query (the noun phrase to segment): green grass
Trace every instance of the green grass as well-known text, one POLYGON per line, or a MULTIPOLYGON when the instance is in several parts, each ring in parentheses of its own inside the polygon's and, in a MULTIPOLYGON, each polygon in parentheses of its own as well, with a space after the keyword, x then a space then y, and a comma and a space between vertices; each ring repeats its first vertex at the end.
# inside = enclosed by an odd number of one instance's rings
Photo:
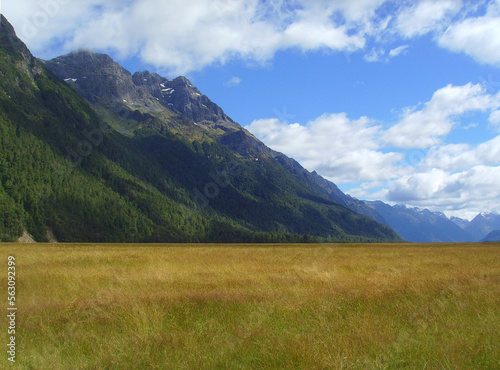
MULTIPOLYGON (((46 244, 34 245, 0 244, 0 260, 5 271, 0 278, 7 308, 7 257, 14 254, 17 264, 17 361, 13 368, 40 369, 155 369, 238 369, 283 368, 287 369, 364 368, 469 368, 500 369, 500 244, 372 245, 290 245, 284 246, 134 245, 46 244)), ((6 352, 0 360, 0 367, 8 364, 6 352)), ((6 340, 7 322, 4 318, 4 331, 6 340)))

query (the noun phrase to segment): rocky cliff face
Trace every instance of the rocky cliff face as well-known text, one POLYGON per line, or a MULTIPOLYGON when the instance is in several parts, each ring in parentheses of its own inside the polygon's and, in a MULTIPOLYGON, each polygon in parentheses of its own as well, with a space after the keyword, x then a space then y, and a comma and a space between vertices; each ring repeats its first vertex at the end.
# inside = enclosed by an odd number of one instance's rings
POLYGON ((147 71, 142 72, 136 72, 133 76, 133 81, 136 86, 145 87, 150 94, 166 108, 186 117, 195 123, 209 125, 218 124, 218 127, 227 132, 242 128, 225 114, 223 110, 204 95, 186 78, 181 76, 171 80, 154 73, 147 71))
POLYGON ((191 130, 198 131, 200 135, 203 134, 215 137, 231 132, 242 130, 241 126, 237 124, 225 114, 221 108, 204 95, 186 78, 181 76, 172 80, 148 71, 137 72, 133 75, 106 55, 86 50, 80 50, 45 62, 45 65, 71 86, 83 97, 95 106, 110 109, 123 118, 137 110, 143 114, 153 114, 171 128, 183 124, 196 125, 200 128, 191 127, 191 130))
POLYGON ((59 77, 65 81, 83 97, 93 105, 100 105, 111 107, 118 112, 122 107, 127 107, 132 110, 137 109, 145 112, 158 111, 162 109, 160 105, 149 93, 145 87, 135 85, 132 78, 132 75, 119 64, 113 61, 109 56, 97 53, 87 50, 80 50, 54 59, 50 61, 45 61, 44 64, 59 77))

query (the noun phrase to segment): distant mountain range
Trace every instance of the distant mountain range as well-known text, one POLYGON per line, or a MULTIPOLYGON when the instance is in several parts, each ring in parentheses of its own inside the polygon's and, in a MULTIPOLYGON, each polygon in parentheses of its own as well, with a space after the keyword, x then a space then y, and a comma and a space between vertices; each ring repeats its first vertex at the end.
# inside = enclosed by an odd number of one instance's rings
POLYGON ((37 60, 17 37, 11 25, 1 16, 0 42, 0 127, 2 146, 0 150, 0 240, 15 240, 28 231, 35 240, 81 241, 226 242, 319 242, 342 241, 370 242, 377 241, 445 242, 478 241, 500 226, 498 215, 479 215, 472 221, 453 219, 430 211, 358 200, 343 193, 338 187, 315 172, 309 172, 294 160, 269 148, 225 114, 223 110, 183 77, 169 79, 147 71, 131 74, 107 55, 81 50, 47 61, 37 60))
POLYGON ((495 214, 487 214, 483 213, 478 215, 471 221, 454 217, 450 219, 445 216, 442 212, 432 212, 426 209, 412 208, 400 205, 390 206, 381 202, 363 202, 378 211, 385 219, 376 219, 381 222, 390 226, 400 235, 406 240, 413 242, 476 242, 480 241, 490 232, 494 230, 500 230, 500 216, 495 214))

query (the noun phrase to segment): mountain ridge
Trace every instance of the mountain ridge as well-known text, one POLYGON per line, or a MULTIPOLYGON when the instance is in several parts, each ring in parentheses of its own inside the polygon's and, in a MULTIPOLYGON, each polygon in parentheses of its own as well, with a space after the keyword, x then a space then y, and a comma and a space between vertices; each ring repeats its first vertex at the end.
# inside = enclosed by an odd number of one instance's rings
MULTIPOLYGON (((47 63, 36 60, 16 37, 13 28, 2 27, 0 47, 0 129, 3 144, 0 151, 0 238, 5 241, 17 239, 26 230, 38 241, 46 241, 50 231, 59 241, 114 242, 268 242, 401 241, 393 230, 316 194, 295 178, 271 155, 258 145, 258 140, 223 114, 183 79, 160 82, 168 94, 171 82, 179 84, 177 94, 171 91, 171 110, 165 107, 143 86, 136 85, 131 74, 108 58, 93 54, 87 59, 80 53, 82 67, 101 62, 105 70, 93 74, 59 65, 59 71, 66 70, 65 82, 47 69, 47 63), (177 107, 190 103, 192 118, 200 119, 197 123, 177 107), (218 141, 235 133, 226 146, 218 141), (244 155, 228 148, 236 143, 244 155)), ((9 23, 2 16, 2 26, 9 23)))

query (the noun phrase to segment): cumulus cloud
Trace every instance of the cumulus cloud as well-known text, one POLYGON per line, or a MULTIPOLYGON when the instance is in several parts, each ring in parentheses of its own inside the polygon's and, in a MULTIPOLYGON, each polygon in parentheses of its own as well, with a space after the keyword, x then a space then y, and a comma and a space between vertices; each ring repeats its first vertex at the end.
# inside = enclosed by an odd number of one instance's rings
POLYGON ((400 120, 391 126, 385 126, 367 117, 351 120, 346 113, 325 114, 303 125, 289 122, 275 118, 255 120, 246 128, 271 147, 301 161, 307 168, 316 170, 340 183, 366 181, 386 180, 404 176, 418 167, 424 172, 434 168, 441 171, 455 172, 479 165, 498 165, 500 156, 500 135, 474 147, 468 144, 446 144, 441 139, 446 137, 464 114, 477 111, 492 111, 489 121, 495 121, 500 103, 500 95, 487 94, 482 85, 470 83, 462 86, 449 85, 437 90, 429 101, 425 103, 418 109, 414 107, 403 109, 400 120), (390 147, 400 149, 390 151, 390 147))
POLYGON ((423 200, 432 198, 435 193, 443 190, 447 176, 444 171, 437 169, 433 169, 429 172, 425 173, 418 173, 402 177, 393 183, 387 194, 386 198, 391 201, 406 203, 418 200, 423 200))
POLYGON ((379 151, 379 144, 377 140, 381 127, 366 117, 362 117, 356 120, 350 120, 344 112, 339 114, 326 114, 308 123, 304 126, 297 123, 285 123, 276 118, 256 120, 246 127, 251 132, 260 138, 268 145, 274 149, 280 151, 297 159, 307 168, 316 170, 338 183, 353 182, 361 179, 374 180, 391 177, 396 171, 395 163, 402 159, 401 153, 379 151))
POLYGON ((450 144, 437 147, 431 149, 428 154, 423 165, 427 168, 437 168, 453 172, 463 170, 478 165, 500 165, 500 136, 495 137, 474 147, 468 144, 450 144))
POLYGON ((482 63, 486 63, 500 66, 500 2, 496 1, 490 4, 485 15, 481 16, 463 19, 462 21, 450 25, 439 39, 439 45, 453 51, 466 53, 482 63))
POLYGON ((388 191, 386 197, 389 201, 400 203, 407 203, 417 206, 448 211, 461 211, 461 213, 477 213, 477 210, 482 210, 499 213, 500 209, 500 189, 498 185, 500 178, 500 166, 490 166, 478 165, 467 170, 452 174, 436 169, 423 173, 417 173, 397 180, 388 191))
MULTIPOLYGON (((2 12, 14 25, 17 34, 37 55, 44 56, 53 51, 55 45, 60 45, 70 41, 78 30, 87 27, 89 22, 93 19, 99 18, 103 14, 118 14, 124 3, 118 0, 103 1, 99 0, 74 1, 68 0, 23 0, 22 6, 15 2, 3 2, 2 7, 2 12)), ((108 30, 102 30, 101 36, 106 36, 108 30)), ((59 52, 65 49, 57 48, 59 52)))
POLYGON ((500 131, 500 110, 495 110, 497 111, 492 112, 489 118, 489 122, 498 130, 500 131))
POLYGON ((401 120, 387 131, 384 136, 384 140, 387 145, 391 145, 402 148, 427 148, 439 144, 442 137, 450 133, 456 122, 457 117, 467 112, 482 111, 492 110, 497 108, 499 104, 498 96, 494 96, 487 94, 485 88, 480 84, 469 84, 462 86, 457 86, 449 85, 436 91, 433 95, 430 101, 424 104, 423 108, 419 109, 415 107, 406 109, 401 120))
POLYGON ((433 210, 447 211, 447 214, 462 217, 475 216, 478 211, 500 212, 500 188, 496 185, 500 179, 500 135, 492 139, 474 146, 466 143, 441 145, 433 147, 427 152, 419 151, 423 157, 418 162, 406 161, 406 171, 401 171, 392 178, 382 182, 378 181, 370 181, 361 183, 350 191, 351 195, 364 199, 385 199, 392 203, 401 203, 433 210))

